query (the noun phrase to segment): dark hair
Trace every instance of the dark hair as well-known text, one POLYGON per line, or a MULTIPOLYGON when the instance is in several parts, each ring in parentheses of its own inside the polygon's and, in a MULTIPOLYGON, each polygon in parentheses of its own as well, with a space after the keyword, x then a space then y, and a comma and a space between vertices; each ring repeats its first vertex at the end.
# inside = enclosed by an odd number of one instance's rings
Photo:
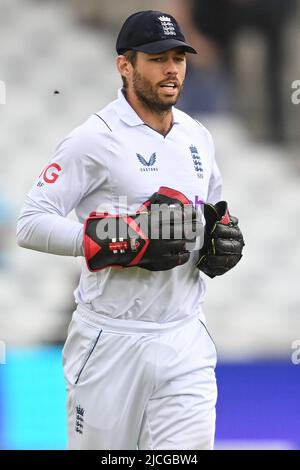
MULTIPOLYGON (((137 56, 137 51, 131 50, 127 50, 129 51, 125 51, 122 55, 124 55, 129 63, 134 67, 136 62, 137 56)), ((128 85, 126 78, 127 77, 122 76, 123 88, 126 89, 128 85)))

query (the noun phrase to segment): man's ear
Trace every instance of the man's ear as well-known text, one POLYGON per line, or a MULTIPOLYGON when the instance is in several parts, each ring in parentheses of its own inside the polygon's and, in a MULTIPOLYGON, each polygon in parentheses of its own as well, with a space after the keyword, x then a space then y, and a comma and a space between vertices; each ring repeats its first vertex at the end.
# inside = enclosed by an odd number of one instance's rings
POLYGON ((119 72, 121 76, 125 77, 127 79, 129 76, 132 68, 132 64, 127 60, 126 56, 122 55, 118 55, 116 60, 116 64, 119 72))

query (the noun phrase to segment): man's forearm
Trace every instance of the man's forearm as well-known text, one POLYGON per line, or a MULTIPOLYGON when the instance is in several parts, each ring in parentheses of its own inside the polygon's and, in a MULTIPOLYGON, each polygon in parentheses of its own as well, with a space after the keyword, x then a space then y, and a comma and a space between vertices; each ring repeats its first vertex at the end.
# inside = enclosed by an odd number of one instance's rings
POLYGON ((17 229, 17 241, 19 246, 38 251, 67 256, 83 256, 83 225, 77 221, 71 220, 56 214, 48 213, 27 213, 27 215, 25 210, 19 217, 17 229))

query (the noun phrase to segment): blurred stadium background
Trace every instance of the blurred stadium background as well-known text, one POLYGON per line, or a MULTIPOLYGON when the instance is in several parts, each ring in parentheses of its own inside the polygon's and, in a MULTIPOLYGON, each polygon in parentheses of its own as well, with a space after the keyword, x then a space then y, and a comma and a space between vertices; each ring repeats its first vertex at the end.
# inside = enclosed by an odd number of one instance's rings
POLYGON ((74 306, 72 294, 79 276, 80 260, 59 257, 27 251, 16 246, 15 237, 16 220, 26 192, 49 159, 58 141, 70 130, 114 98, 121 83, 114 64, 115 56, 114 45, 117 32, 124 18, 134 11, 151 8, 173 13, 182 21, 186 34, 199 50, 199 56, 190 64, 187 82, 179 107, 195 115, 209 128, 215 139, 218 161, 223 173, 225 198, 229 201, 232 213, 238 214, 246 242, 244 261, 222 279, 207 280, 208 292, 205 308, 208 325, 216 343, 219 355, 217 374, 219 389, 216 448, 251 449, 259 448, 300 449, 299 416, 300 356, 294 348, 300 341, 299 268, 300 264, 299 131, 300 106, 292 103, 292 82, 300 78, 300 17, 298 0, 222 0, 211 11, 206 0, 120 0, 112 2, 107 0, 0 0, 0 79, 6 88, 6 103, 0 105, 0 449, 64 449, 66 445, 65 414, 65 393, 61 362, 61 349, 74 306))

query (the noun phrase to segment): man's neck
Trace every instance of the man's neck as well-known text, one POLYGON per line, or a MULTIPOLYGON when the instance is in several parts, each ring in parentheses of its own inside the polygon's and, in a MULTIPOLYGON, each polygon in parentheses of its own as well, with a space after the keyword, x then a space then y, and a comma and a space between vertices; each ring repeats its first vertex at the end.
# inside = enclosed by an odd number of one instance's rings
POLYGON ((126 99, 130 105, 138 115, 144 123, 150 127, 164 136, 169 132, 173 124, 173 120, 172 109, 166 111, 156 112, 150 109, 144 104, 133 94, 127 93, 123 90, 124 95, 126 99))

